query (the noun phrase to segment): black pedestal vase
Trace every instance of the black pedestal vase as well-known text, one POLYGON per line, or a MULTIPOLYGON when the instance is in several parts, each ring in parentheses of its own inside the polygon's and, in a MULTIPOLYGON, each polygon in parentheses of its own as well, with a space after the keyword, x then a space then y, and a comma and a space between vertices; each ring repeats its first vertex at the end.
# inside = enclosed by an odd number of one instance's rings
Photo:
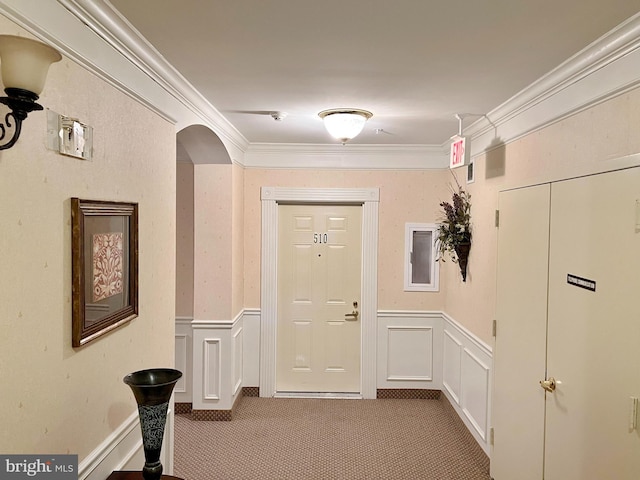
POLYGON ((125 384, 129 385, 133 392, 138 406, 145 458, 145 463, 142 473, 145 480, 155 480, 160 479, 163 469, 160 459, 161 450, 169 401, 176 383, 183 374, 178 370, 158 368, 138 371, 127 375, 123 380, 125 384))

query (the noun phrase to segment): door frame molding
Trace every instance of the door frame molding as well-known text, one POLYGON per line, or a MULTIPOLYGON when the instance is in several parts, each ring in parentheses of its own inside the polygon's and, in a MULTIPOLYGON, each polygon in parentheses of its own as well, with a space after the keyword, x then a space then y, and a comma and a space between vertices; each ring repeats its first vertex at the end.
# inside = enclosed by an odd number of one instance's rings
POLYGON ((260 383, 259 388, 261 397, 273 397, 276 393, 277 282, 278 203, 294 203, 362 205, 362 272, 361 325, 361 394, 363 398, 376 399, 376 329, 377 307, 377 265, 379 188, 361 188, 349 189, 315 188, 261 187, 262 216, 261 233, 261 306, 260 341, 260 383))

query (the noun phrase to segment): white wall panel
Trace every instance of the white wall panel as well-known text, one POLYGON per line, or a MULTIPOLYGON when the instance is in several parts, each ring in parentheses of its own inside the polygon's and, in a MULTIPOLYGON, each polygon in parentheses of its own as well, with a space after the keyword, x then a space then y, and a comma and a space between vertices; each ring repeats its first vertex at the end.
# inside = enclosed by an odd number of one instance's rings
POLYGON ((414 381, 418 380, 429 381, 433 380, 433 327, 425 326, 405 327, 399 326, 397 327, 387 327, 387 380, 399 380, 414 381))
POLYGON ((242 313, 232 320, 195 320, 191 322, 193 338, 193 383, 192 406, 193 410, 231 410, 243 384, 244 329, 242 313))
POLYGON ((221 342, 219 338, 205 338, 202 345, 203 351, 203 398, 207 400, 219 400, 221 387, 221 342))
POLYGON ((186 393, 186 382, 187 380, 185 374, 188 363, 187 356, 188 352, 187 341, 187 334, 175 334, 175 368, 184 374, 176 384, 174 392, 179 393, 186 393))
POLYGON ((455 402, 459 404, 460 394, 461 368, 461 361, 462 343, 445 328, 443 340, 443 385, 451 395, 455 402))
POLYGON ((431 389, 438 390, 442 388, 442 330, 441 326, 442 320, 440 312, 398 311, 378 311, 377 342, 377 389, 431 389))
POLYGON ((233 388, 232 392, 233 396, 237 395, 242 386, 243 358, 243 328, 239 327, 232 333, 232 347, 233 369, 232 367, 233 375, 233 388))
POLYGON ((444 332, 443 339, 443 357, 444 387, 443 391, 458 414, 481 447, 489 455, 490 451, 487 434, 490 423, 491 381, 491 371, 493 359, 491 347, 443 312, 442 319, 444 332))
POLYGON ((181 371, 183 375, 175 387, 175 401, 179 403, 191 403, 193 391, 193 333, 191 323, 193 319, 190 317, 177 317, 175 321, 175 368, 181 371))
POLYGON ((243 316, 243 358, 242 369, 243 387, 258 387, 260 383, 260 326, 261 318, 259 309, 245 309, 243 316))
POLYGON ((462 385, 461 406, 464 413, 476 430, 482 439, 486 440, 488 412, 489 372, 489 367, 479 360, 475 355, 465 348, 463 352, 462 360, 461 387, 462 385))

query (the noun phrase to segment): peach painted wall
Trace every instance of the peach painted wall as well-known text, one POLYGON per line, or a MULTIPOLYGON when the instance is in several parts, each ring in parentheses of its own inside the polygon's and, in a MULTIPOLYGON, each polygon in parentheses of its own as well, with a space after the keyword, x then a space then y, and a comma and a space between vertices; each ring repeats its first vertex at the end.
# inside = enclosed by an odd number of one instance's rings
POLYGON ((233 232, 232 224, 233 214, 232 201, 233 197, 232 164, 199 164, 194 166, 194 319, 199 320, 230 320, 232 316, 232 270, 233 262, 232 258, 233 232))
POLYGON ((177 213, 176 220, 176 317, 193 317, 194 295, 194 165, 189 162, 177 162, 177 171, 176 208, 177 213))
POLYGON ((378 293, 378 308, 392 310, 441 310, 444 304, 444 293, 440 292, 404 292, 404 271, 405 223, 412 222, 431 223, 437 220, 439 202, 448 195, 450 173, 446 170, 400 171, 374 170, 318 170, 246 169, 244 187, 245 234, 244 238, 245 258, 245 299, 244 304, 246 308, 260 308, 261 203, 260 198, 260 187, 265 186, 328 188, 380 188, 379 220, 378 293))
MULTIPOLYGON (((173 125, 101 79, 67 59, 51 66, 40 103, 53 111, 77 118, 94 128, 94 153, 92 161, 81 161, 46 149, 46 111, 31 113, 24 124, 21 137, 15 147, 0 152, 0 272, 0 361, 2 428, 0 451, 4 453, 78 453, 80 462, 136 412, 136 404, 130 389, 121 380, 126 374, 139 369, 174 366, 175 259, 175 130, 173 125), (139 202, 139 317, 80 348, 71 347, 71 198, 139 202)), ((5 34, 30 35, 0 15, 0 31, 5 34)))
POLYGON ((498 207, 498 192, 509 187, 528 185, 568 178, 604 168, 616 158, 640 152, 640 89, 636 89, 528 135, 497 150, 481 156, 475 160, 475 182, 468 187, 472 195, 472 214, 474 230, 474 239, 469 264, 469 275, 466 283, 462 283, 458 274, 454 275, 452 266, 447 264, 448 273, 441 278, 445 281, 441 286, 446 292, 444 310, 487 342, 491 342, 491 324, 494 317, 496 304, 497 231, 494 225, 495 211, 498 207))

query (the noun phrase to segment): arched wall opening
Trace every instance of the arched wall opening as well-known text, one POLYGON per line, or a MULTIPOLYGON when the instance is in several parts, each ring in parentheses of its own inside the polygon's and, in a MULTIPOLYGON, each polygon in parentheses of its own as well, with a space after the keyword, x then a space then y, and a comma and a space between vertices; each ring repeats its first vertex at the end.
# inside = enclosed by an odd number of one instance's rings
POLYGON ((235 402, 239 397, 242 384, 242 316, 244 289, 243 269, 244 175, 242 166, 233 163, 228 151, 216 133, 201 125, 192 125, 178 132, 176 152, 176 365, 184 374, 175 391, 176 408, 182 411, 191 411, 194 418, 205 419, 227 418, 235 402))
POLYGON ((217 134, 204 125, 191 125, 178 132, 176 141, 176 319, 213 319, 217 317, 230 315, 231 306, 227 304, 230 297, 227 292, 225 300, 223 293, 228 287, 232 269, 231 259, 232 192, 233 166, 227 150, 217 134), (216 272, 215 279, 211 272, 216 272))

